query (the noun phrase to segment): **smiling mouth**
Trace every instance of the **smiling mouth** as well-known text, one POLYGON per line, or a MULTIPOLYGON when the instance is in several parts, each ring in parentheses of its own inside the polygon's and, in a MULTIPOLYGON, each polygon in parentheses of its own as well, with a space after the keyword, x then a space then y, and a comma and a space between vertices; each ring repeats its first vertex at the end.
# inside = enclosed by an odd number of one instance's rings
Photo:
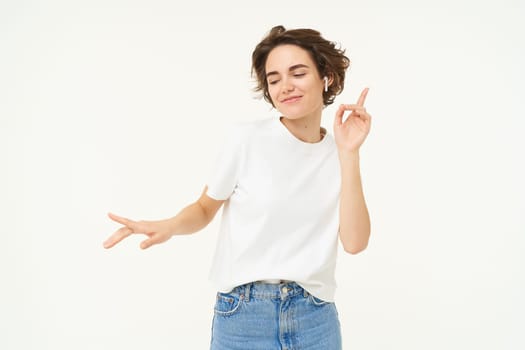
POLYGON ((297 101, 303 96, 293 96, 295 97, 290 97, 283 100, 282 99, 282 103, 292 103, 297 101))

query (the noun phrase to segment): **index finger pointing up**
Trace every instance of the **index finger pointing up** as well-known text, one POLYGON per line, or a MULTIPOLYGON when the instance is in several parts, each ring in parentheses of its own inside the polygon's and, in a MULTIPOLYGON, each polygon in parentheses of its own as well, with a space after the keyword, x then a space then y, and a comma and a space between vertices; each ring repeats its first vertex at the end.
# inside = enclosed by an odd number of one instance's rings
POLYGON ((364 104, 367 94, 369 90, 369 88, 365 88, 362 92, 358 100, 357 104, 360 106, 364 106, 364 104))

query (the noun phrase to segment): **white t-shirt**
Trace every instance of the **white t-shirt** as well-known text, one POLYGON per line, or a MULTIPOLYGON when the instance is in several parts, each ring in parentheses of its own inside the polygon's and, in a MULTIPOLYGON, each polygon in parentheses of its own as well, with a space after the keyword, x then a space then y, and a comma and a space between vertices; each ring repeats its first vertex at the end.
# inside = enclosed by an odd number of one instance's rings
POLYGON ((223 205, 222 216, 216 249, 209 275, 211 281, 220 292, 230 292, 235 286, 254 281, 266 279, 281 279, 294 281, 316 297, 328 301, 334 301, 336 288, 335 273, 338 244, 340 187, 340 167, 335 140, 328 132, 317 144, 304 142, 295 137, 277 117, 232 123, 215 163, 208 177, 207 196, 219 200, 226 200, 223 205))

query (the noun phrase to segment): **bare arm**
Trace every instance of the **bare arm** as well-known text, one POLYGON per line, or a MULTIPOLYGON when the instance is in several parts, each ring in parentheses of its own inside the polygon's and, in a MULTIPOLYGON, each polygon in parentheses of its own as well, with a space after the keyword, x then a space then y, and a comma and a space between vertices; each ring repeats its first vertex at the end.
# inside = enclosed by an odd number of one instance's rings
POLYGON ((341 242, 346 252, 355 254, 363 250, 367 247, 370 235, 370 219, 363 193, 360 173, 359 160, 359 153, 339 155, 341 166, 341 176, 342 182, 341 186, 340 207, 340 231, 339 233, 341 242))
POLYGON ((146 234, 149 238, 142 242, 140 246, 144 250, 152 245, 164 242, 168 240, 174 235, 190 234, 199 231, 208 225, 213 219, 216 213, 220 208, 225 200, 215 200, 206 195, 207 185, 203 191, 201 197, 195 202, 185 207, 175 216, 168 219, 153 221, 135 221, 109 213, 108 216, 113 220, 125 226, 123 226, 107 239, 104 243, 104 248, 110 248, 125 238, 135 233, 146 234))
POLYGON ((359 149, 370 131, 371 117, 364 106, 364 102, 368 93, 369 89, 365 88, 362 92, 356 104, 342 104, 336 113, 334 124, 334 132, 341 168, 340 222, 339 233, 340 239, 346 252, 355 254, 363 250, 367 247, 370 235, 370 220, 368 210, 365 202, 361 180, 360 169, 359 149), (352 111, 343 124, 343 113, 348 110, 352 111))

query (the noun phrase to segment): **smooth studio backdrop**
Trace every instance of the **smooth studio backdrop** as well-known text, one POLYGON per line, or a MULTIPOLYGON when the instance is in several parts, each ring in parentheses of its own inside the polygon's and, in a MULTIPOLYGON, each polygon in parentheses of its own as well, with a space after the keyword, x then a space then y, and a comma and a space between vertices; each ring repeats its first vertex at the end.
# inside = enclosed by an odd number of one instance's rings
POLYGON ((356 256, 339 251, 336 301, 342 325, 344 349, 524 349, 525 345, 524 203, 524 76, 523 3, 518 1, 328 1, 200 2, 95 0, 91 1, 3 1, 0 5, 0 273, 0 349, 208 349, 216 293, 207 278, 215 246, 221 211, 207 228, 193 235, 179 236, 145 251, 138 249, 143 236, 130 237, 109 251, 102 248, 102 242, 120 226, 106 218, 108 210, 137 220, 170 218, 199 197, 230 123, 278 115, 251 91, 250 60, 253 48, 272 26, 280 24, 290 28, 312 27, 345 48, 352 62, 344 91, 326 111, 321 124, 332 134, 334 112, 339 103, 355 103, 363 87, 371 88, 365 105, 373 117, 371 131, 361 150, 361 173, 372 222, 372 235, 368 249, 356 256))

